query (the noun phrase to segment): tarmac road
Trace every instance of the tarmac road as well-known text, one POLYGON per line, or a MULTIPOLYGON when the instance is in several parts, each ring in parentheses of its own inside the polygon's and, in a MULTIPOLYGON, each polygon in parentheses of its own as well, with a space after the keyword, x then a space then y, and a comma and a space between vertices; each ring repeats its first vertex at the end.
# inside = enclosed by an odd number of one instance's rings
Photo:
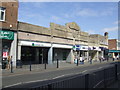
POLYGON ((56 79, 62 77, 66 77, 72 75, 79 74, 83 74, 96 70, 102 69, 106 67, 108 67, 112 65, 115 65, 110 63, 112 62, 107 62, 109 63, 103 63, 92 65, 80 67, 78 65, 78 67, 63 69, 62 70, 60 69, 51 71, 41 72, 36 72, 25 74, 19 75, 3 76, 2 79, 2 85, 4 89, 6 87, 17 86, 22 88, 21 85, 27 84, 26 85, 24 88, 31 87, 34 85, 34 87, 36 82, 37 82, 49 80, 56 79))

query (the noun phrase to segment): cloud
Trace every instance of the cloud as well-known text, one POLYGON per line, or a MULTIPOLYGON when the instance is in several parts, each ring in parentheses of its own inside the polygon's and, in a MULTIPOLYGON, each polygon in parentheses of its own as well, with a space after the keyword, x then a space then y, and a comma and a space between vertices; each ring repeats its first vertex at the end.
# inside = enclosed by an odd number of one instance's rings
POLYGON ((98 10, 91 8, 84 8, 79 6, 75 6, 74 9, 70 10, 72 12, 66 11, 66 12, 63 16, 66 18, 70 18, 78 16, 83 17, 98 17, 109 16, 113 14, 114 14, 114 10, 116 9, 112 8, 106 8, 102 10, 98 10))
POLYGON ((51 16, 51 18, 53 21, 57 21, 57 23, 60 19, 61 21, 60 17, 55 16, 51 16))
POLYGON ((53 23, 61 24, 62 22, 63 26, 67 21, 68 23, 68 20, 66 18, 58 16, 54 16, 54 15, 50 17, 50 22, 55 22, 53 23))
POLYGON ((106 28, 105 28, 101 31, 107 32, 111 32, 119 30, 118 29, 117 25, 116 27, 106 28))
POLYGON ((34 2, 33 5, 35 8, 43 8, 47 5, 43 3, 45 2, 34 2))
POLYGON ((97 12, 91 9, 87 8, 80 10, 77 12, 77 15, 84 16, 97 16, 97 12))

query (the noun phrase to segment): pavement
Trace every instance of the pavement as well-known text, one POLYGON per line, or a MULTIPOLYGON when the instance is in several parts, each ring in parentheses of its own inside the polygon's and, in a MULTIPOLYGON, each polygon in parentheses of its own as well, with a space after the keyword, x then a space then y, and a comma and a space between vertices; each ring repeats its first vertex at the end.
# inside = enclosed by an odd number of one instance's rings
MULTIPOLYGON (((78 67, 77 64, 71 63, 73 64, 64 62, 59 62, 59 68, 57 68, 57 63, 49 64, 46 65, 46 69, 45 70, 45 65, 44 64, 32 65, 31 66, 31 72, 30 69, 30 65, 23 65, 22 68, 13 68, 12 72, 11 74, 11 69, 7 70, 8 69, 1 69, 3 78, 4 76, 19 75, 33 73, 42 72, 40 73, 45 72, 54 71, 58 70, 62 70, 71 68, 80 67, 85 67, 90 65, 101 64, 99 63, 101 62, 97 61, 92 62, 92 64, 89 63, 91 62, 86 62, 88 61, 84 62, 84 64, 81 64, 79 63, 78 67)), ((119 60, 114 60, 116 61, 109 60, 108 62, 116 62, 119 60)), ((102 61, 101 63, 107 63, 107 61, 102 61)))

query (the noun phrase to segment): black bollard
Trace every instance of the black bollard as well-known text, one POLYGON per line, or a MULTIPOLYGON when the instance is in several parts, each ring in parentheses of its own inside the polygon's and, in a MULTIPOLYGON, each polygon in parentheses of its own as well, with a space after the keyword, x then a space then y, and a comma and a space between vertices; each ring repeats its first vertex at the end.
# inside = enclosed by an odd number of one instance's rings
POLYGON ((30 71, 32 71, 31 68, 31 60, 30 63, 30 71))
POLYGON ((77 67, 78 65, 79 60, 77 58, 77 67))
POLYGON ((47 63, 45 59, 45 70, 46 68, 46 63, 47 63))
POLYGON ((13 73, 13 62, 11 60, 11 73, 13 73))
POLYGON ((57 68, 59 68, 59 60, 57 58, 57 68))

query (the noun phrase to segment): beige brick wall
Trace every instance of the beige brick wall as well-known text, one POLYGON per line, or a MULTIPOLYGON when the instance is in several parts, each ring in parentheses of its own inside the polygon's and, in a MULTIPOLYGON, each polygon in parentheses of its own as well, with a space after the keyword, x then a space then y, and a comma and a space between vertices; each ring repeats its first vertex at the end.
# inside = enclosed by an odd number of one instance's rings
POLYGON ((18 32, 18 39, 27 40, 39 41, 50 42, 51 42, 51 37, 49 36, 40 35, 28 33, 20 32, 18 32))
POLYGON ((20 22, 19 22, 18 26, 19 24, 18 30, 22 31, 26 31, 25 32, 20 32, 19 35, 19 39, 24 39, 25 41, 25 39, 37 41, 42 41, 55 43, 75 45, 76 44, 88 45, 93 46, 100 46, 100 45, 108 47, 106 46, 108 45, 103 45, 105 44, 101 42, 101 40, 105 42, 107 41, 107 38, 104 36, 96 34, 89 35, 87 32, 80 31, 80 28, 74 23, 73 23, 74 25, 72 26, 72 23, 69 23, 64 26, 63 25, 59 25, 54 23, 50 23, 50 28, 47 28, 39 26, 29 24, 20 22), (29 39, 27 35, 29 33, 24 33, 26 32, 30 32, 35 34, 29 34, 29 39))

